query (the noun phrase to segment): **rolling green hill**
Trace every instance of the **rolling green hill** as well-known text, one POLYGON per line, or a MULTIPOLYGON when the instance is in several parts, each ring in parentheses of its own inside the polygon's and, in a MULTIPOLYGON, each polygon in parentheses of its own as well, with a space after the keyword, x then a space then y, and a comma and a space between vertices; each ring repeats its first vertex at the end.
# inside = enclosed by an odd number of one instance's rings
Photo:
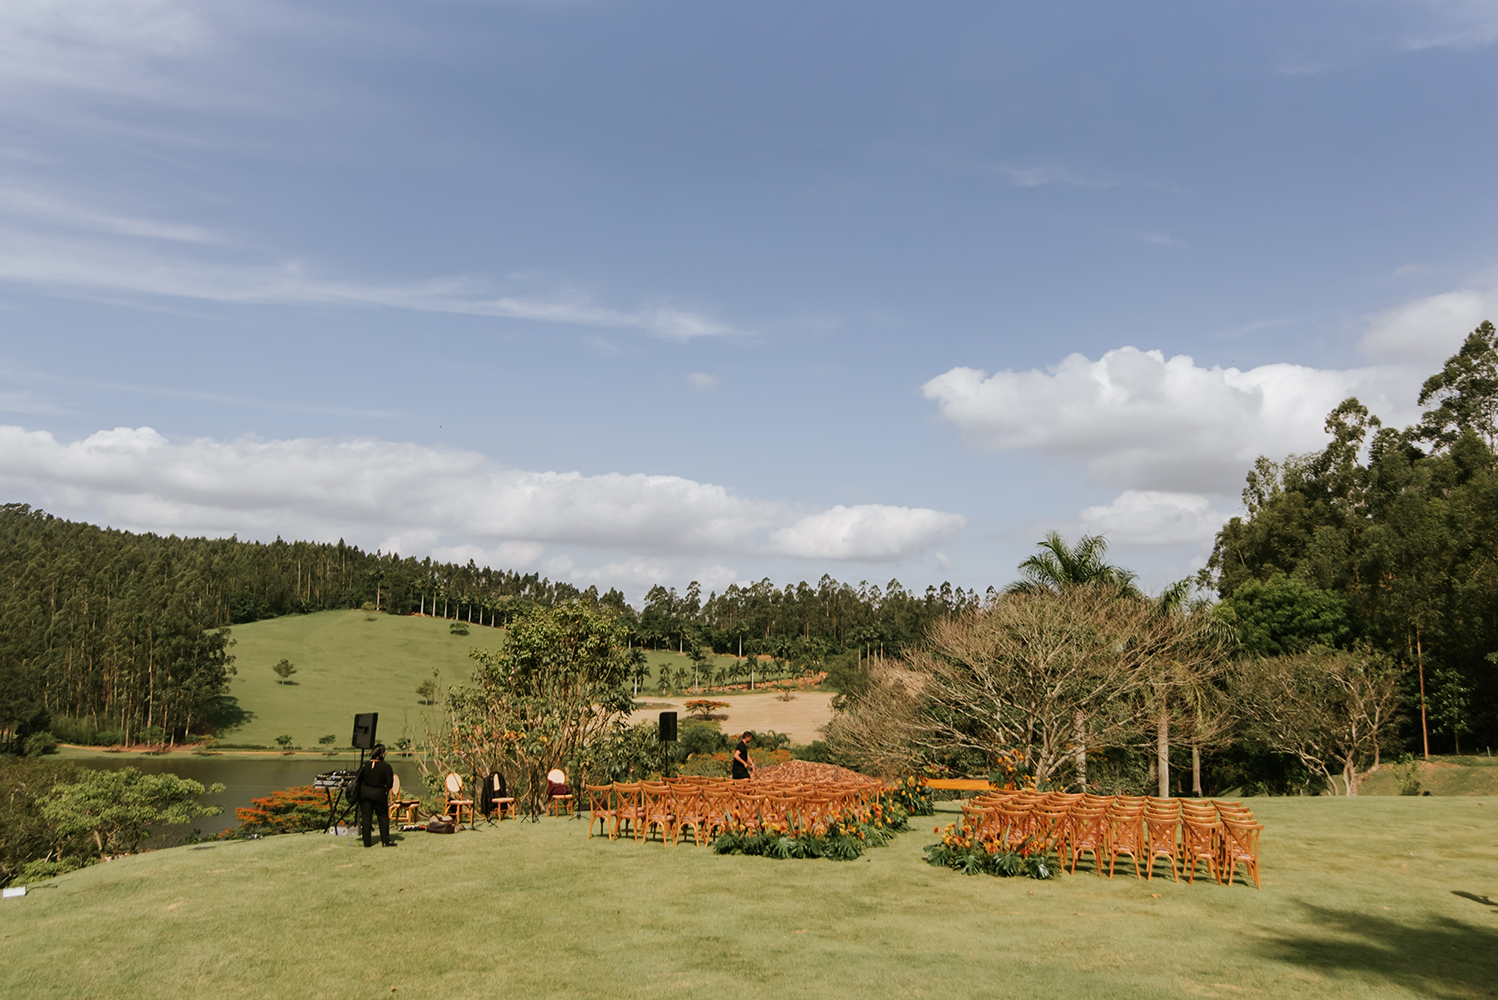
POLYGON ((292 735, 294 746, 315 747, 320 736, 334 733, 337 745, 348 745, 354 713, 372 711, 380 713, 379 738, 391 743, 407 729, 413 738, 420 734, 425 710, 415 687, 438 671, 442 686, 466 681, 471 672, 470 648, 499 649, 503 643, 504 631, 475 625, 468 636, 451 636, 447 619, 364 613, 351 610, 284 616, 232 628, 236 672, 229 689, 246 719, 218 734, 224 742, 271 745, 278 734, 292 735), (282 684, 271 668, 284 657, 298 667, 289 684, 282 684))
MULTIPOLYGON (((505 630, 473 625, 468 636, 453 636, 448 619, 379 614, 350 610, 283 616, 232 628, 235 675, 229 690, 245 720, 218 732, 222 742, 271 746, 278 735, 291 735, 293 747, 317 747, 320 736, 335 734, 338 747, 348 744, 355 712, 379 712, 379 738, 391 743, 405 733, 416 739, 423 730, 423 716, 432 710, 423 704, 415 688, 437 670, 443 688, 469 679, 473 664, 468 654, 471 648, 501 649, 505 630), (271 668, 284 657, 298 668, 290 683, 282 684, 271 668)), ((647 654, 651 670, 639 696, 647 699, 656 695, 655 681, 660 664, 669 663, 679 670, 691 662, 678 653, 654 651, 647 654)))

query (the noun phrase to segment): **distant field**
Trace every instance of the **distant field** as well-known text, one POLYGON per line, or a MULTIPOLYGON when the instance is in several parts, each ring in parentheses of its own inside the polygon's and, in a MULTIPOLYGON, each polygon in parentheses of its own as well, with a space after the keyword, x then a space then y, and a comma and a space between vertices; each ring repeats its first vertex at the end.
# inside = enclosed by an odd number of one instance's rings
POLYGON ((924 865, 920 851, 956 813, 950 810, 859 860, 845 863, 714 856, 706 848, 586 839, 586 820, 511 822, 445 837, 412 832, 396 850, 366 850, 349 839, 306 834, 180 848, 108 861, 2 902, 6 993, 40 1000, 211 994, 223 998, 531 996, 628 1000, 723 997, 825 1000, 832 997, 1049 998, 1291 997, 1308 1000, 1493 996, 1498 973, 1498 798, 1251 798, 1266 828, 1261 845, 1263 888, 1076 874, 1049 882, 964 876, 924 865))
MULTIPOLYGON (((415 689, 437 669, 443 686, 465 682, 472 674, 471 648, 500 649, 506 632, 473 624, 467 637, 451 636, 447 619, 406 616, 369 615, 360 611, 334 611, 305 615, 292 615, 233 627, 236 674, 229 689, 248 719, 219 735, 224 742, 272 745, 277 735, 292 735, 294 746, 316 748, 319 736, 334 734, 339 746, 348 743, 355 712, 380 712, 380 737, 392 742, 408 729, 414 737, 422 731, 423 706, 415 689), (271 667, 284 657, 298 667, 289 684, 280 684, 271 667)), ((648 651, 650 675, 641 686, 641 698, 658 698, 656 682, 662 664, 690 668, 690 659, 681 654, 663 651, 648 651)), ((716 661, 728 662, 734 658, 720 655, 716 661)))
POLYGON ((497 649, 502 646, 504 631, 475 625, 466 637, 450 635, 448 620, 417 617, 371 616, 359 611, 336 611, 284 617, 233 627, 236 674, 229 690, 249 717, 244 723, 219 735, 224 742, 272 744, 277 735, 291 734, 295 746, 316 747, 319 736, 335 734, 338 745, 348 745, 354 713, 372 711, 380 713, 379 736, 392 743, 408 726, 414 736, 420 733, 424 708, 415 689, 437 669, 444 686, 468 679, 473 667, 467 652, 474 647, 497 649), (298 667, 289 684, 280 684, 271 667, 284 657, 298 667))

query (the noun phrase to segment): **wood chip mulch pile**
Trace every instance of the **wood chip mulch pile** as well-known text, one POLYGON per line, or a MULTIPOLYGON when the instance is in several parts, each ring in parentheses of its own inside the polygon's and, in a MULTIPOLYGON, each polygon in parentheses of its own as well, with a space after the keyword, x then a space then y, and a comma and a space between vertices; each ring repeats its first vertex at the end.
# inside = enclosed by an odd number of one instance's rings
POLYGON ((845 768, 833 765, 801 760, 792 760, 784 763, 765 768, 758 769, 755 773, 756 779, 792 783, 843 782, 851 780, 867 780, 866 776, 845 768))

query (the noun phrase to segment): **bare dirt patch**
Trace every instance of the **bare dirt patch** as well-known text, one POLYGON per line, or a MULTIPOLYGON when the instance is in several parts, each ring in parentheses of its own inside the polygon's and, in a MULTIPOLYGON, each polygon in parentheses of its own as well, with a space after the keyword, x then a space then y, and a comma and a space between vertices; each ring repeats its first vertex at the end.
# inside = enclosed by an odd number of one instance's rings
MULTIPOLYGON (((732 733, 750 730, 757 732, 772 730, 789 735, 794 743, 805 744, 821 737, 820 728, 832 718, 831 700, 835 696, 830 692, 797 691, 791 701, 782 701, 777 693, 734 695, 729 708, 716 710, 715 718, 722 719, 723 731, 732 733)), ((661 699, 656 703, 668 705, 684 720, 689 716, 684 706, 694 696, 675 699, 661 699)), ((633 723, 655 721, 661 709, 635 711, 629 719, 633 723)))

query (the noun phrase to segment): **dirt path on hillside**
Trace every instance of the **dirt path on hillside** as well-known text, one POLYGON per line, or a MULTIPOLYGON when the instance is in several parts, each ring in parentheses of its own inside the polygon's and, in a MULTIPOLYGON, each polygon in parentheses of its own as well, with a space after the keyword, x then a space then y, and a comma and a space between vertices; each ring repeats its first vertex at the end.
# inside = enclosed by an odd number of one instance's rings
MULTIPOLYGON (((796 692, 792 701, 780 701, 778 694, 745 694, 716 699, 730 701, 730 707, 717 710, 715 717, 725 717, 722 726, 725 733, 737 733, 747 729, 757 732, 772 730, 789 735, 795 743, 805 744, 822 737, 819 728, 827 723, 833 714, 830 702, 835 695, 828 692, 796 692)), ((688 717, 684 705, 691 697, 671 698, 642 696, 640 700, 653 704, 667 705, 678 712, 682 721, 688 717)), ((662 708, 653 708, 632 713, 631 723, 656 721, 662 708)), ((714 698, 711 693, 695 697, 714 698)))

